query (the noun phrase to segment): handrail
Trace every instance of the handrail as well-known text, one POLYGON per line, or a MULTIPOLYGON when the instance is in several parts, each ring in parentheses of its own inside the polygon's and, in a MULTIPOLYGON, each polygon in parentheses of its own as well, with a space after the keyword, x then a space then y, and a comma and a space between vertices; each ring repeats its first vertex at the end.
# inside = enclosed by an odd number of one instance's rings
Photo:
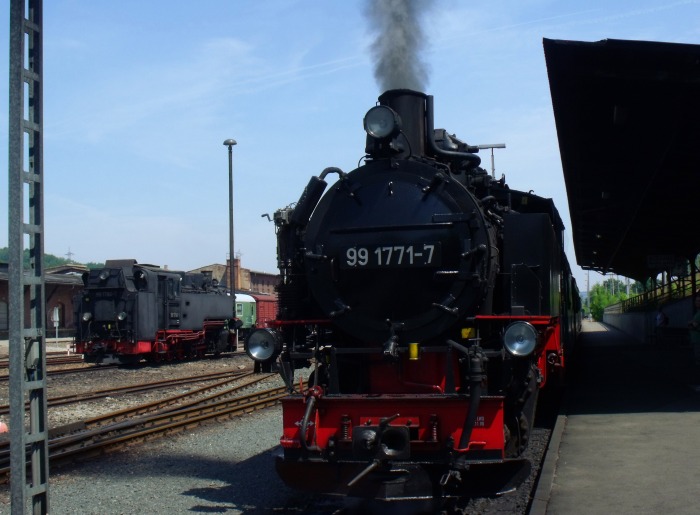
MULTIPOLYGON (((691 274, 687 274, 689 275, 677 277, 669 282, 647 291, 629 298, 618 303, 605 307, 604 312, 608 314, 615 313, 622 313, 630 311, 647 311, 651 308, 655 308, 660 304, 664 304, 673 300, 677 300, 689 297, 693 295, 693 283, 691 274)), ((700 273, 696 273, 695 284, 700 284, 700 273)))

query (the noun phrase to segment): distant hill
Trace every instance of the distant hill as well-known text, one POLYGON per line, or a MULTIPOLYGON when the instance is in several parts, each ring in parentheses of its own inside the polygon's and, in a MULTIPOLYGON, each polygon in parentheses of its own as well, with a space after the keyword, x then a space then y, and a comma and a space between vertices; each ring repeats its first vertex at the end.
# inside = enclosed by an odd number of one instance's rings
MULTIPOLYGON (((50 254, 44 254, 44 267, 49 268, 73 263, 77 262, 70 260, 50 254)), ((7 263, 9 258, 9 247, 0 248, 0 262, 4 262, 7 263)), ((89 263, 77 263, 79 264, 83 264, 91 269, 96 268, 103 268, 104 263, 87 262, 89 263)), ((29 267, 29 250, 25 248, 24 253, 23 260, 25 267, 29 267)))

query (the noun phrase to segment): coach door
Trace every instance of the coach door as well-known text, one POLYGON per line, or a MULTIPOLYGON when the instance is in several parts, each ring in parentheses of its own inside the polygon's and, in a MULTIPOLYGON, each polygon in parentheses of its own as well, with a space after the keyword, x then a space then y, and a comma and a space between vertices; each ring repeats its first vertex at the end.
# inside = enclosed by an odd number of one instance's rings
POLYGON ((159 313, 159 328, 170 329, 177 329, 180 325, 180 283, 178 277, 158 276, 158 299, 159 303, 162 307, 159 313))

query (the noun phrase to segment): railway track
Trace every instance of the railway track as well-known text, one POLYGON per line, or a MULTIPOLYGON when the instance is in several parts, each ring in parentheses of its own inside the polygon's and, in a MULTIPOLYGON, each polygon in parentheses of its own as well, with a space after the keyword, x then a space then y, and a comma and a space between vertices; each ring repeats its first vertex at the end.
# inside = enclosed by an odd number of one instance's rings
MULTIPOLYGON (((46 359, 47 369, 47 376, 75 373, 84 373, 97 371, 120 366, 119 364, 101 364, 97 365, 85 363, 82 355, 59 353, 53 352, 48 354, 46 359), (71 364, 82 364, 83 366, 74 368, 54 369, 50 370, 49 367, 68 365, 71 364)), ((0 361, 0 381, 7 381, 9 378, 9 359, 3 357, 0 361)), ((235 354, 231 352, 225 352, 220 354, 216 357, 229 357, 235 354)), ((214 356, 208 356, 201 359, 209 359, 214 356)), ((137 363, 132 366, 140 365, 137 363)))
MULTIPOLYGON (((46 359, 47 366, 83 363, 83 359, 81 355, 66 355, 65 353, 61 353, 57 355, 48 355, 46 359)), ((0 369, 5 369, 9 368, 9 359, 3 358, 5 359, 0 359, 0 369)))
MULTIPOLYGON (((70 374, 83 373, 88 373, 95 372, 109 368, 115 368, 119 365, 111 365, 103 365, 92 367, 84 367, 70 368, 54 370, 47 370, 47 376, 53 376, 70 374)), ((8 381, 9 377, 9 374, 0 375, 0 381, 8 381)))
MULTIPOLYGON (((102 390, 48 398, 47 403, 48 407, 52 407, 85 401, 95 400, 108 397, 113 397, 121 395, 146 392, 151 390, 213 380, 220 378, 228 378, 223 384, 250 374, 243 372, 233 372, 227 371, 167 380, 140 384, 102 390)), ((9 405, 0 405, 0 415, 9 414, 9 405)), ((216 384, 205 388, 217 388, 216 384)))
MULTIPOLYGON (((271 375, 256 375, 251 378, 246 376, 243 382, 225 390, 188 403, 182 403, 185 398, 193 396, 195 392, 171 397, 167 399, 122 410, 53 429, 49 443, 49 460, 52 465, 60 462, 99 455, 114 451, 135 443, 143 442, 192 428, 214 420, 223 420, 274 405, 288 393, 283 386, 240 395, 241 390, 271 375), (176 403, 181 403, 176 407, 171 406, 176 403)), ((9 445, 4 448, 0 447, 0 479, 7 480, 9 473, 10 456, 9 445)), ((203 388, 211 389, 214 385, 203 388)))

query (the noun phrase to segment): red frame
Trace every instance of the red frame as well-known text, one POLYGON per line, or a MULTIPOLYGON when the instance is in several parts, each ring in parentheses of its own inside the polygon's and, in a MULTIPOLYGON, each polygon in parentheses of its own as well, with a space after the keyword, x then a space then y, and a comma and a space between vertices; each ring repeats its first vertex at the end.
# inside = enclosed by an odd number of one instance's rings
MULTIPOLYGON (((400 417, 390 422, 390 426, 407 426, 417 432, 417 437, 411 441, 411 459, 420 459, 420 453, 432 453, 444 447, 444 443, 450 436, 458 443, 469 404, 468 399, 455 396, 413 395, 345 395, 338 397, 320 397, 316 402, 316 408, 312 428, 306 434, 307 444, 327 449, 331 437, 339 437, 344 419, 348 425, 347 439, 352 439, 352 427, 360 425, 376 425, 383 419, 400 412, 400 417), (437 424, 431 425, 436 418, 437 424)), ((481 400, 477 422, 473 429, 468 447, 457 451, 487 450, 498 451, 499 458, 503 460, 503 399, 499 397, 488 397, 481 400)), ((303 418, 306 406, 304 395, 296 394, 283 398, 283 434, 280 441, 283 448, 301 448, 299 421, 303 418)))
MULTIPOLYGON (((411 443, 412 459, 423 452, 433 452, 450 438, 459 443, 470 402, 468 397, 459 395, 460 388, 459 381, 455 385, 456 394, 445 395, 445 354, 423 353, 417 361, 409 360, 407 354, 402 355, 401 369, 377 356, 370 368, 371 391, 376 392, 370 395, 345 395, 331 396, 317 395, 314 418, 305 436, 307 443, 322 450, 326 449, 331 438, 352 439, 352 427, 366 423, 374 424, 397 413, 401 415, 389 425, 410 427, 417 436, 411 443)), ((537 350, 537 365, 541 374, 540 388, 544 387, 550 372, 563 369, 564 361, 559 317, 547 316, 484 316, 476 316, 476 325, 497 323, 503 326, 516 321, 524 321, 534 325, 541 337, 537 350)), ((490 454, 504 460, 503 397, 490 396, 481 398, 475 426, 472 430, 468 447, 457 452, 476 450, 494 451, 490 454)), ((283 432, 280 442, 283 448, 301 448, 300 424, 306 409, 308 390, 303 394, 295 394, 283 399, 283 432)), ((269 325, 276 326, 328 323, 327 320, 284 321, 276 320, 269 325)), ((456 362, 454 378, 458 378, 456 362)))
MULTIPOLYGON (((105 347, 106 353, 119 356, 136 357, 140 355, 144 357, 159 360, 163 355, 165 359, 184 359, 184 351, 183 344, 191 342, 195 342, 193 349, 195 354, 203 356, 206 351, 206 333, 214 330, 219 331, 224 325, 224 320, 213 320, 205 321, 201 330, 158 330, 152 340, 139 340, 135 342, 123 340, 111 339, 102 340, 98 342, 105 347)), ((84 341, 76 341, 74 345, 74 352, 80 354, 89 354, 92 350, 92 342, 84 341)))

